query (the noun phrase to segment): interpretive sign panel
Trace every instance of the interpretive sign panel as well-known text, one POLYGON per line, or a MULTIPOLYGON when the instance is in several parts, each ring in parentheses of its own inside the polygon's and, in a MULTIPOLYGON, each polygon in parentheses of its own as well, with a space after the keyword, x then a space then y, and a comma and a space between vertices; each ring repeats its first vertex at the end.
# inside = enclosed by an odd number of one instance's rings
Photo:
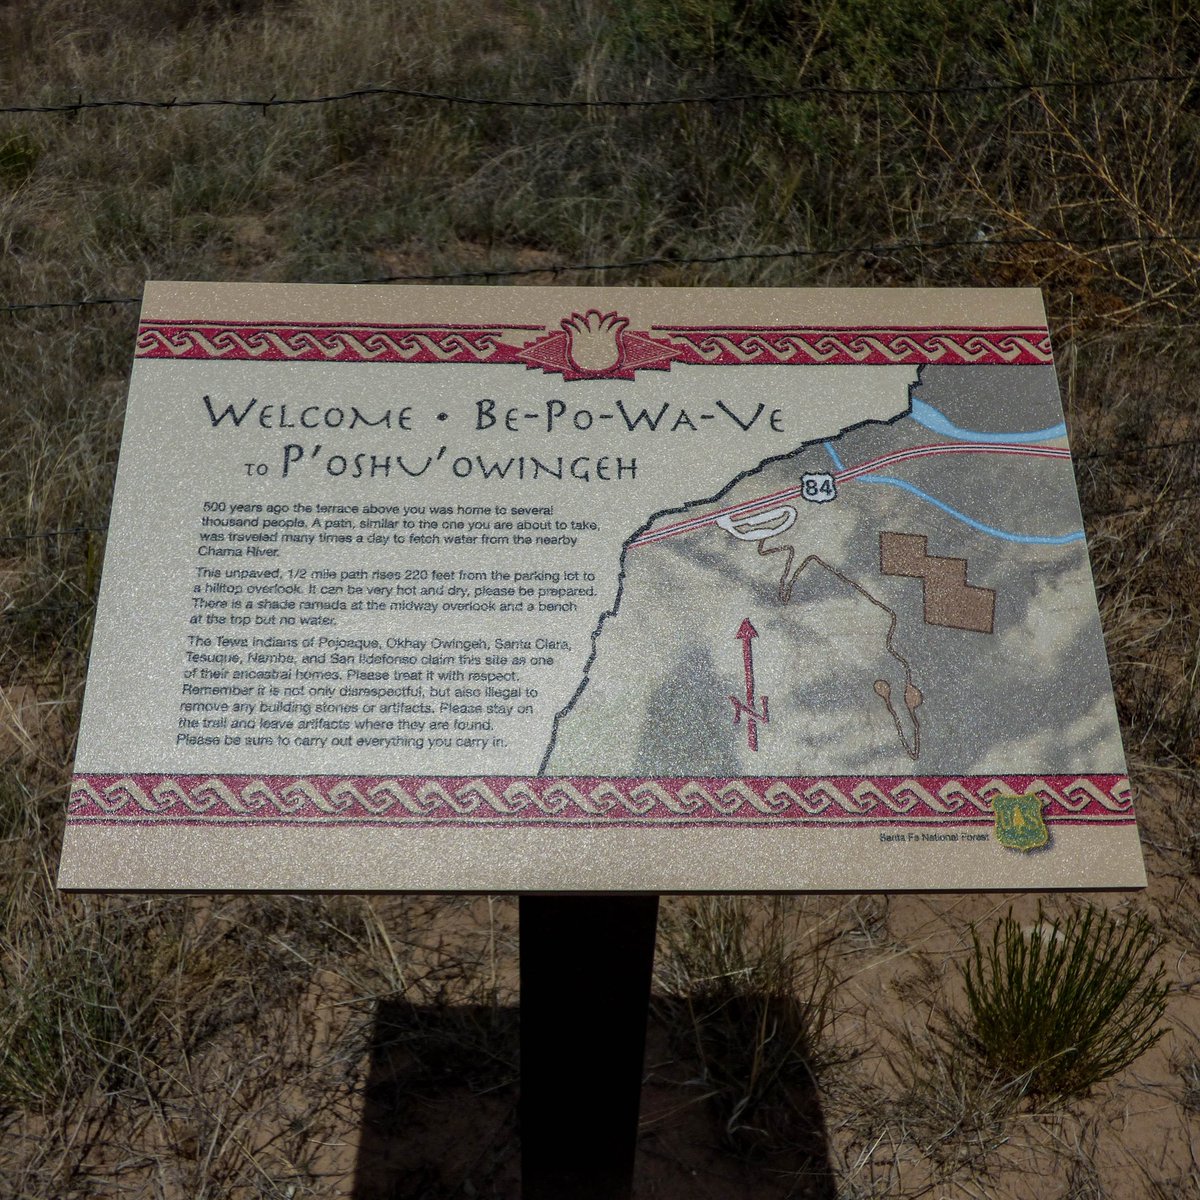
POLYGON ((59 881, 70 889, 246 889, 710 891, 1137 887, 1145 881, 1044 313, 1037 291, 343 287, 153 283, 145 291, 59 881))

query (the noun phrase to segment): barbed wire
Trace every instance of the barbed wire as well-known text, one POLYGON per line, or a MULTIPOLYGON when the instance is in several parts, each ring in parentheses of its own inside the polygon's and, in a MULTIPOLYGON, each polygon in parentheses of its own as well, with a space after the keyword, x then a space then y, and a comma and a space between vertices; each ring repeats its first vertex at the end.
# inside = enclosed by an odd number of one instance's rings
POLYGON ((56 601, 16 608, 0 610, 0 621, 13 620, 18 618, 39 615, 46 615, 59 612, 70 612, 79 613, 85 610, 92 610, 95 606, 95 598, 84 601, 72 601, 68 602, 56 601))
POLYGON ((77 308, 111 305, 115 306, 139 304, 142 297, 121 297, 99 298, 84 297, 67 301, 34 302, 0 305, 0 311, 10 313, 26 311, 77 308))
POLYGON ((0 535, 0 544, 6 544, 48 539, 52 539, 60 537, 93 533, 107 533, 108 525, 102 526, 77 526, 5 535, 0 535))
POLYGON ((319 105, 382 97, 461 106, 548 110, 642 109, 679 106, 720 106, 812 98, 884 99, 994 94, 1019 95, 1047 91, 1092 91, 1124 86, 1151 84, 1191 84, 1200 80, 1200 72, 1179 72, 1071 79, 1049 79, 1033 81, 984 81, 954 84, 924 84, 880 87, 813 84, 786 89, 772 89, 723 94, 707 94, 641 98, 547 99, 477 96, 387 85, 373 85, 313 96, 255 98, 251 97, 83 99, 49 104, 17 104, 0 106, 0 114, 77 114, 84 111, 115 108, 153 110, 229 107, 266 111, 273 108, 319 105))
POLYGON ((1189 491, 1175 496, 1165 497, 1156 497, 1152 499, 1117 509, 1089 513, 1085 511, 1085 520, 1097 520, 1129 515, 1154 508, 1178 505, 1188 501, 1200 498, 1200 489, 1189 491))
MULTIPOLYGON (((1089 237, 1065 235, 1031 235, 1015 237, 980 236, 919 241, 850 244, 831 247, 797 247, 774 250, 759 250, 696 256, 661 255, 604 263, 549 264, 531 267, 504 269, 486 268, 440 272, 398 274, 321 282, 355 286, 399 283, 446 282, 474 279, 495 279, 641 269, 652 267, 680 267, 818 257, 836 257, 852 254, 879 256, 912 252, 925 253, 956 249, 1022 247, 1044 245, 1083 250, 1103 250, 1138 247, 1200 244, 1200 234, 1170 233, 1132 233, 1118 237, 1089 237)), ((0 305, 0 312, 11 314, 29 311, 140 304, 141 297, 83 297, 70 300, 21 302, 0 305)))

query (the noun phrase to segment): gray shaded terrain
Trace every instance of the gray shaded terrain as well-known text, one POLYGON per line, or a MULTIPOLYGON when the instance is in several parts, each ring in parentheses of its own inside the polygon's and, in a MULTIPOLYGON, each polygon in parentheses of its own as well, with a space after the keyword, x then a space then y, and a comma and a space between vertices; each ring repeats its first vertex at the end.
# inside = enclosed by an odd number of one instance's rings
MULTIPOLYGON (((798 519, 789 530, 763 541, 742 541, 715 525, 625 552, 625 590, 618 613, 605 624, 585 690, 559 725, 550 773, 643 775, 940 774, 1122 772, 1124 764, 1085 543, 1023 544, 980 532, 916 495, 883 482, 843 481, 836 501, 818 505, 794 499, 798 519), (924 535, 929 555, 967 560, 967 584, 995 591, 994 631, 989 633, 925 623, 922 580, 880 572, 880 533, 924 535), (750 751, 744 724, 735 725, 731 696, 745 697, 742 644, 735 635, 744 617, 752 620, 756 696, 768 696, 770 723, 759 724, 758 751, 750 751), (906 684, 918 689, 920 703, 905 706, 906 684)), ((1071 464, 1065 459, 975 453, 922 457, 879 469, 981 523, 1010 533, 1056 537, 1082 528, 1071 464)), ((1053 370, 1039 367, 928 368, 912 393, 963 430, 1015 432, 1050 428, 1062 420, 1053 370)), ((832 444, 845 468, 906 447, 956 441, 908 419, 859 427, 832 444)), ((835 469, 825 447, 810 447, 741 480, 721 508, 795 486, 804 473, 835 469)))

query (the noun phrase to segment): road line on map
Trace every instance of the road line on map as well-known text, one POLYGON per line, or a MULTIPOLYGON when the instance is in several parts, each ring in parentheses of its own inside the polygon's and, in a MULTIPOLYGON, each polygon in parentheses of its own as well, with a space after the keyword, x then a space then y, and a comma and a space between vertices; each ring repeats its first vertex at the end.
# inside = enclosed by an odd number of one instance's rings
MULTIPOLYGON (((963 444, 953 443, 924 445, 906 448, 838 471, 834 476, 835 482, 859 480, 883 466, 915 458, 948 454, 979 453, 1070 459, 1070 451, 1066 448, 1024 445, 1019 443, 997 443, 963 444)), ((802 495, 802 485, 797 485, 648 532, 630 542, 631 548, 647 545, 712 525, 721 516, 747 516, 759 510, 802 495)), ((974 521, 909 485, 910 490, 981 531, 998 535, 1004 532, 974 521)), ((1023 535, 1010 535, 1012 540, 1019 540, 1023 535)), ((898 482, 879 477, 879 482, 898 482)), ((1075 540, 1074 534, 1066 536, 1068 540, 1075 540)), ((1060 544, 1057 539, 1050 544, 1060 544)))

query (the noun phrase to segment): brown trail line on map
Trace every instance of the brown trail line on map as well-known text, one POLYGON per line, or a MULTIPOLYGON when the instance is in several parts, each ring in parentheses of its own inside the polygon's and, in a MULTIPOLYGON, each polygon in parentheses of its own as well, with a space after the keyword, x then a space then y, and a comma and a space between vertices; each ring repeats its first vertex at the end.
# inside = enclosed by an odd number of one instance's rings
POLYGON ((894 637, 899 618, 892 609, 855 581, 815 554, 810 554, 793 570, 796 548, 791 544, 770 547, 760 540, 756 545, 760 557, 783 552, 787 556, 781 573, 777 594, 781 604, 789 603, 800 575, 812 564, 818 566, 888 615, 889 621, 885 642, 887 653, 901 665, 905 682, 903 700, 912 723, 913 733, 911 746, 898 711, 892 700, 892 690, 888 680, 876 679, 873 689, 886 706, 895 723, 898 735, 909 757, 916 762, 920 754, 921 728, 917 710, 923 700, 923 695, 914 682, 910 662, 894 647, 894 637))

